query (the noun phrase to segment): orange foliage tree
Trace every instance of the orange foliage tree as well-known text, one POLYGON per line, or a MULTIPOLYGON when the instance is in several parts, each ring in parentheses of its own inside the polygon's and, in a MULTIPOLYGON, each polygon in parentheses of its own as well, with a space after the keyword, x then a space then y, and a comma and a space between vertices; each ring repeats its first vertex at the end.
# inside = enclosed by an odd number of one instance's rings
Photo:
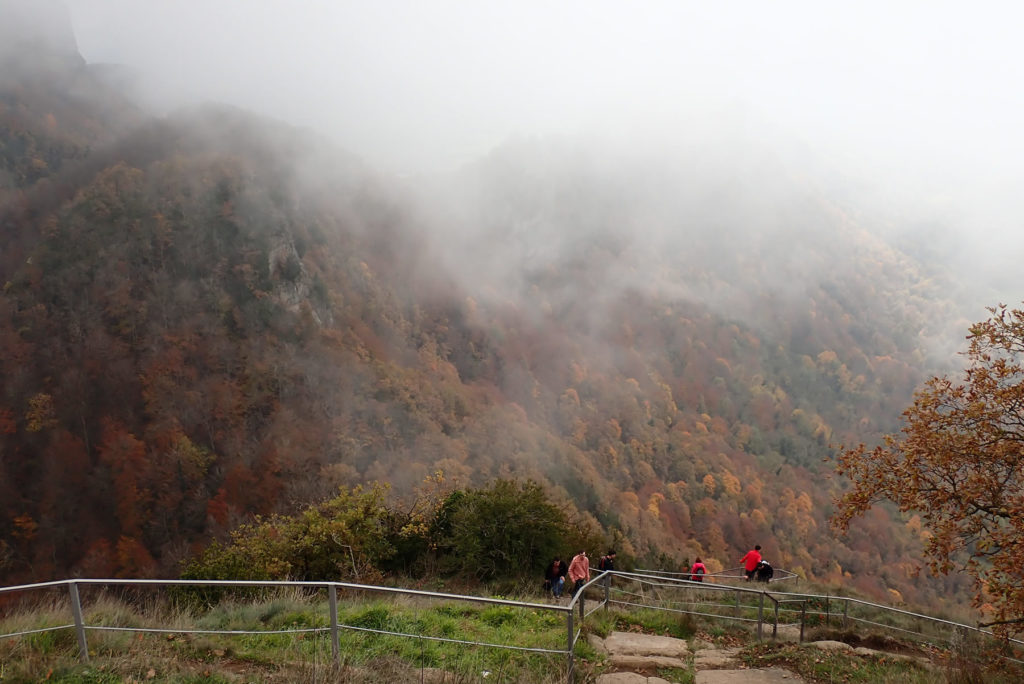
POLYGON ((834 523, 845 531, 851 520, 882 499, 892 500, 903 512, 915 511, 931 534, 924 549, 932 572, 946 574, 961 568, 978 580, 975 602, 992 608, 992 622, 1011 632, 1024 631, 1024 484, 1024 310, 990 307, 991 318, 970 328, 967 369, 962 384, 944 377, 933 378, 916 395, 913 405, 904 412, 905 425, 901 436, 889 435, 882 446, 869 450, 863 445, 841 452, 838 471, 852 480, 853 488, 841 497, 834 523))

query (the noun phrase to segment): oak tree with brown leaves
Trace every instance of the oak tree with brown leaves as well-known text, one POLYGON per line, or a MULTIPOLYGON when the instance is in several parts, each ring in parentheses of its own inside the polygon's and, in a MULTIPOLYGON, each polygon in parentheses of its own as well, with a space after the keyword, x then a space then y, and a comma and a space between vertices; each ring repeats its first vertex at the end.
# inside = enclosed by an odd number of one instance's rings
POLYGON ((945 377, 933 377, 916 395, 912 406, 904 412, 905 425, 901 435, 889 435, 881 446, 870 450, 863 445, 841 452, 837 471, 852 480, 853 488, 841 498, 833 523, 844 532, 854 518, 882 500, 891 500, 904 512, 917 512, 929 533, 925 551, 929 567, 935 573, 967 572, 978 580, 975 604, 986 609, 988 622, 1013 633, 1024 630, 1024 382, 1024 310, 990 307, 991 318, 970 328, 967 367, 961 383, 945 377))

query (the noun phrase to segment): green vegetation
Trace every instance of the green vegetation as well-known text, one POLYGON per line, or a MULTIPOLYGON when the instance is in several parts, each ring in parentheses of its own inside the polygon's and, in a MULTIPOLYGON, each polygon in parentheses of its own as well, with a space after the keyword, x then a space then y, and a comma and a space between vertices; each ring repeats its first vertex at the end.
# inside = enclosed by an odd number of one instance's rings
POLYGON ((683 639, 689 639, 695 634, 696 628, 692 616, 649 609, 637 609, 629 611, 605 610, 598 611, 589 616, 586 621, 587 630, 603 638, 608 636, 612 631, 634 631, 683 639))
MULTIPOLYGON (((230 545, 214 544, 184 566, 183 579, 345 581, 371 582, 394 570, 399 553, 403 568, 437 568, 439 573, 479 581, 510 580, 513 588, 519 583, 539 584, 545 566, 552 557, 585 547, 596 551, 606 541, 584 522, 575 520, 565 508, 556 506, 538 483, 498 480, 481 489, 458 489, 445 494, 440 490, 420 498, 418 506, 408 511, 385 501, 386 488, 376 485, 368 489, 342 490, 338 496, 289 516, 279 515, 234 529, 230 545)), ((211 588, 178 589, 178 595, 200 597, 214 604, 226 590, 211 588)), ((243 596, 260 590, 241 589, 243 596)))
MULTIPOLYGON (((413 681, 445 676, 445 681, 546 682, 565 678, 565 613, 534 608, 410 597, 387 599, 346 591, 339 597, 340 665, 334 664, 324 593, 289 589, 255 601, 227 601, 208 609, 134 598, 130 602, 105 592, 85 604, 86 624, 168 630, 156 633, 89 630, 90 663, 79 663, 77 643, 70 629, 0 640, 0 682, 180 682, 238 683, 242 682, 413 681), (490 643, 552 650, 542 654, 491 648, 462 642, 490 643), (176 630, 236 631, 232 634, 187 634, 176 630)), ((699 641, 740 649, 739 658, 747 667, 782 667, 799 674, 805 681, 904 684, 983 682, 1001 684, 1019 681, 1019 674, 996 658, 990 642, 963 641, 947 652, 877 634, 815 630, 808 639, 838 641, 871 649, 877 653, 824 650, 787 641, 754 643, 751 630, 731 623, 697 625, 694 617, 650 609, 623 611, 599 610, 587 617, 575 654, 576 671, 584 682, 609 668, 604 656, 585 639, 588 633, 606 638, 613 630, 661 635, 687 640, 694 649, 699 641)), ((63 600, 12 612, 0 621, 0 633, 65 624, 70 607, 63 600)), ((692 662, 687 668, 662 668, 657 673, 672 682, 693 683, 695 675, 692 662)))
POLYGON ((923 666, 914 661, 896 658, 890 655, 884 655, 866 657, 840 651, 824 651, 816 648, 792 644, 771 643, 748 647, 742 653, 743 660, 749 667, 782 667, 794 671, 809 682, 860 682, 866 684, 933 684, 937 681, 942 681, 934 670, 923 666))
POLYGON ((544 490, 538 484, 531 482, 522 484, 500 479, 486 489, 455 493, 443 504, 443 513, 447 518, 446 524, 436 527, 451 530, 440 543, 449 553, 449 566, 465 574, 473 574, 483 580, 538 572, 554 556, 565 553, 572 546, 564 540, 568 529, 568 517, 565 511, 552 503, 544 490))
MULTIPOLYGON (((161 682, 252 682, 327 681, 339 672, 333 662, 325 598, 314 593, 283 591, 267 601, 226 602, 205 611, 167 604, 154 604, 143 610, 105 595, 85 607, 86 623, 156 629, 261 631, 267 633, 234 635, 89 631, 90 664, 78 664, 78 646, 71 629, 0 640, 0 682, 35 682, 49 674, 50 682, 121 682, 129 680, 161 682)), ((457 681, 476 681, 485 670, 498 682, 543 682, 565 669, 565 655, 529 653, 476 646, 468 648, 458 640, 565 651, 565 614, 544 610, 404 598, 387 601, 351 595, 339 605, 339 623, 350 627, 340 631, 340 661, 347 681, 384 681, 393 676, 418 679, 421 668, 448 672, 457 681), (434 639, 378 634, 374 629, 434 639)), ((59 602, 0 620, 0 632, 32 629, 67 616, 68 606, 59 602)))

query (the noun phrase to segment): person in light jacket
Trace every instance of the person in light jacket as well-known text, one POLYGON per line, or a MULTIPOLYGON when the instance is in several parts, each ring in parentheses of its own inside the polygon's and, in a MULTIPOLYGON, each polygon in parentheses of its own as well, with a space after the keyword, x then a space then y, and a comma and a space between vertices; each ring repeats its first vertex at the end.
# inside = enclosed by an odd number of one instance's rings
POLYGON ((569 579, 574 582, 573 591, 573 597, 578 592, 581 587, 589 581, 590 577, 590 568, 589 561, 585 551, 581 550, 572 560, 569 566, 568 573, 569 579))

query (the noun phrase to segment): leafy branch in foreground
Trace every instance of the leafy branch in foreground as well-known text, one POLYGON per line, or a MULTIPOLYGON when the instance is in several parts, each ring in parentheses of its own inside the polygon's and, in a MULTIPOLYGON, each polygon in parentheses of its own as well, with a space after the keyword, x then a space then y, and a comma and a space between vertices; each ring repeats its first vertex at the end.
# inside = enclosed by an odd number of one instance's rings
POLYGON ((932 378, 915 396, 914 404, 904 412, 905 425, 900 436, 888 435, 883 445, 870 450, 863 444, 840 453, 838 471, 852 480, 853 488, 841 498, 832 524, 845 532, 851 520, 882 500, 891 500, 904 512, 917 511, 930 534, 925 551, 931 572, 947 574, 962 568, 978 580, 975 603, 990 613, 990 622, 1009 632, 1020 632, 1024 606, 1024 448, 1024 311, 1001 306, 989 308, 992 317, 970 328, 967 369, 961 383, 942 377, 932 378), (968 559, 960 568, 957 558, 968 559))

